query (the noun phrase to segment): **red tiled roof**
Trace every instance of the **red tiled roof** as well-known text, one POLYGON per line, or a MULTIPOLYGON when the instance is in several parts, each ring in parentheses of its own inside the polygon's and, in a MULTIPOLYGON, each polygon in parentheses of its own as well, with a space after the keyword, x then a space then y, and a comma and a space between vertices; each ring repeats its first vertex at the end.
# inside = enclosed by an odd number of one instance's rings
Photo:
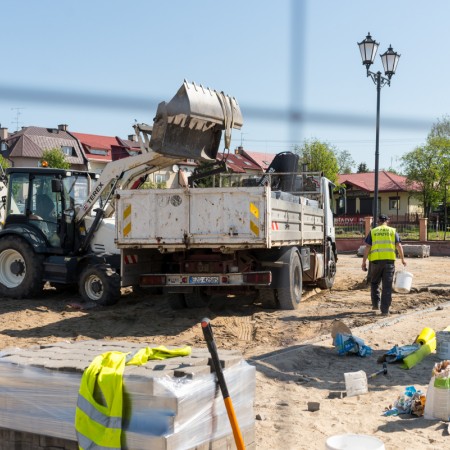
POLYGON ((117 137, 88 134, 75 132, 70 133, 75 136, 82 144, 90 147, 91 148, 105 150, 110 150, 112 145, 118 145, 117 137))
POLYGON ((248 156, 248 157, 261 167, 264 171, 269 167, 272 161, 276 155, 272 153, 256 152, 251 151, 243 150, 244 155, 248 156))
POLYGON ((223 154, 219 153, 217 156, 217 160, 221 160, 225 159, 227 165, 233 172, 238 173, 245 173, 248 171, 257 172, 261 172, 261 167, 251 160, 243 155, 239 155, 231 153, 229 154, 223 154))
MULTIPOLYGON (((381 192, 385 191, 386 192, 407 191, 414 189, 414 185, 407 185, 407 177, 390 172, 384 171, 380 171, 378 174, 378 191, 381 192)), ((370 192, 374 192, 375 188, 375 181, 374 172, 366 172, 368 173, 345 174, 339 175, 338 180, 340 184, 352 185, 365 191, 370 192)))

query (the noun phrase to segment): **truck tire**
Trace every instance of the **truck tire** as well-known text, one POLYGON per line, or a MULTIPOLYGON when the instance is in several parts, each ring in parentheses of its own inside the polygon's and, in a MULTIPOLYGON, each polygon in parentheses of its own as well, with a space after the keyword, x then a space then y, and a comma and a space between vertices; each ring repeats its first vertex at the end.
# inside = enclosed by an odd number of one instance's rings
POLYGON ((297 248, 291 248, 287 257, 287 264, 284 265, 281 271, 281 285, 284 286, 277 289, 277 296, 280 309, 285 310, 294 310, 299 307, 302 295, 302 269, 299 254, 297 248))
POLYGON ((120 276, 107 264, 88 265, 83 271, 80 276, 79 289, 79 293, 85 302, 93 302, 102 306, 107 306, 115 304, 120 299, 120 276))
POLYGON ((331 256, 327 264, 328 265, 325 277, 318 280, 317 282, 317 286, 322 290, 331 289, 334 284, 336 272, 336 267, 335 256, 333 252, 331 252, 331 256))
POLYGON ((275 289, 267 288, 263 288, 258 290, 258 299, 261 303, 261 304, 264 309, 278 309, 279 306, 276 294, 276 290, 275 289))
POLYGON ((203 292, 201 288, 194 288, 193 292, 184 294, 185 302, 188 308, 200 308, 208 306, 208 296, 203 292))
POLYGON ((35 296, 42 292, 44 283, 42 279, 43 273, 43 258, 35 253, 29 244, 19 237, 15 236, 6 236, 0 240, 0 296, 16 299, 35 296))
POLYGON ((187 307, 185 299, 185 295, 182 293, 167 293, 169 294, 165 294, 170 307, 174 310, 179 310, 184 309, 187 307))

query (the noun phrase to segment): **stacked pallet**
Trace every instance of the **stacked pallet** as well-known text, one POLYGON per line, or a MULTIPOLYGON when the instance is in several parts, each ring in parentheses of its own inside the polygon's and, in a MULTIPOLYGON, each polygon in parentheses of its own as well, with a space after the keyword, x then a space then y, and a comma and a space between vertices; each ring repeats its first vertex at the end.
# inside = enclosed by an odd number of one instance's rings
MULTIPOLYGON (((142 366, 127 366, 124 375, 124 418, 121 448, 137 450, 141 449, 182 450, 198 448, 233 448, 233 437, 226 410, 211 367, 210 357, 207 348, 193 349, 190 357, 178 357, 159 361, 153 360, 142 366)), ((82 372, 96 356, 108 351, 134 352, 145 346, 156 347, 151 344, 138 345, 125 342, 99 341, 83 341, 79 342, 64 342, 25 349, 10 348, 0 352, 0 428, 76 441, 74 426, 75 411, 82 372)), ((224 374, 247 448, 254 446, 254 419, 253 406, 255 386, 255 368, 247 364, 238 351, 219 351, 224 374)))

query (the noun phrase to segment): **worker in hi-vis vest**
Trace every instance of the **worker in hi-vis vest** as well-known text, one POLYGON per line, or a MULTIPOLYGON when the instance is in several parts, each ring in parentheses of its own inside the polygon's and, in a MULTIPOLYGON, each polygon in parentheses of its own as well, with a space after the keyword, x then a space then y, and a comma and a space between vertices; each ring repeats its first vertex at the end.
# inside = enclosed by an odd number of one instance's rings
POLYGON ((395 270, 396 249, 404 267, 406 263, 399 235, 394 228, 388 226, 389 217, 383 214, 378 217, 380 225, 372 229, 365 239, 366 246, 363 257, 362 266, 362 270, 367 271, 366 260, 368 259, 370 263, 369 273, 368 278, 371 284, 371 298, 373 310, 381 310, 381 315, 388 316, 392 300, 392 288, 395 270), (382 283, 381 296, 380 295, 380 283, 382 283))
POLYGON ((187 346, 180 349, 169 349, 161 346, 154 348, 146 347, 132 354, 115 351, 106 352, 96 357, 84 372, 81 380, 75 417, 75 426, 78 443, 80 450, 93 450, 98 449, 121 450, 121 443, 123 401, 123 373, 126 365, 142 365, 151 359, 159 360, 179 356, 187 356, 191 354, 191 348, 187 346))

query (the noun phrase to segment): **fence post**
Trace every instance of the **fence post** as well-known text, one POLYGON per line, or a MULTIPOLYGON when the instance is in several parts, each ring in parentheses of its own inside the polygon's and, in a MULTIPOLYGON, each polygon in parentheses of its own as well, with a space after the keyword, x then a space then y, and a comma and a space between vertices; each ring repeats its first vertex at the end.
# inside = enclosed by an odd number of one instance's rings
POLYGON ((364 224, 365 236, 366 236, 370 233, 371 229, 372 217, 368 216, 369 217, 364 217, 364 224))
POLYGON ((428 219, 426 218, 419 218, 419 240, 422 242, 427 241, 427 223, 428 219))

